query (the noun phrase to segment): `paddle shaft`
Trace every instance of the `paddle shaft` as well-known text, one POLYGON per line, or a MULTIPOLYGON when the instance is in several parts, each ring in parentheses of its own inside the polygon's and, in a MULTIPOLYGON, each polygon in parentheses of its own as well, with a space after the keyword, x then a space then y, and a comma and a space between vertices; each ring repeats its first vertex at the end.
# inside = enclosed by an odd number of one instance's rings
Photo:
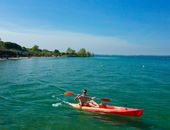
MULTIPOLYGON (((70 91, 64 92, 65 95, 69 96, 78 95, 73 93, 73 92, 70 91)), ((100 100, 107 102, 110 102, 110 99, 106 98, 94 98, 100 100)), ((92 100, 93 100, 93 99, 92 98, 92 100)))

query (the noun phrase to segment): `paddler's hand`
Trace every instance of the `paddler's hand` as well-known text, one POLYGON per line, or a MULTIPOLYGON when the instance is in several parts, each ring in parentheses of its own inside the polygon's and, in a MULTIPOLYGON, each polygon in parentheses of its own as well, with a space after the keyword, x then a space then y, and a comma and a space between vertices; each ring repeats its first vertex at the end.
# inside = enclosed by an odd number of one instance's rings
POLYGON ((80 96, 80 94, 76 94, 78 95, 74 98, 74 100, 78 100, 80 96))
POLYGON ((97 98, 95 97, 91 97, 92 100, 95 100, 97 98))

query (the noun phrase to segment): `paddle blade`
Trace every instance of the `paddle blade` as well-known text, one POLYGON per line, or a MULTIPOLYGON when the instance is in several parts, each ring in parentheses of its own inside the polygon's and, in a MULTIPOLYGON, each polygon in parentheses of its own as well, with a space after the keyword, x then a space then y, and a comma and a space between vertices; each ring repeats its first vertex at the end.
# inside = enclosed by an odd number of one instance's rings
POLYGON ((99 99, 106 102, 110 102, 111 100, 107 98, 101 98, 99 99))
POLYGON ((66 91, 68 92, 64 92, 65 95, 70 96, 74 95, 74 93, 70 91, 66 91))

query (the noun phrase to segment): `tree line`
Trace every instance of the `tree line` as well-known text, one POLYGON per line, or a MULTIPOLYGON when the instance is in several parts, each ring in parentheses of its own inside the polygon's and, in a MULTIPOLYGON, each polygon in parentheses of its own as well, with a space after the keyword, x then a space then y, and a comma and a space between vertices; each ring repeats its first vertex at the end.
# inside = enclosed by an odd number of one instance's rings
POLYGON ((94 55, 92 54, 84 48, 82 48, 78 51, 73 50, 75 49, 68 48, 65 52, 61 52, 57 49, 56 49, 53 51, 52 51, 45 49, 40 49, 38 45, 35 45, 31 48, 29 48, 23 47, 16 43, 10 42, 5 42, 0 39, 0 57, 2 58, 7 57, 5 58, 12 57, 30 57, 34 56, 39 57, 58 57, 62 56, 71 57, 89 57, 94 55))

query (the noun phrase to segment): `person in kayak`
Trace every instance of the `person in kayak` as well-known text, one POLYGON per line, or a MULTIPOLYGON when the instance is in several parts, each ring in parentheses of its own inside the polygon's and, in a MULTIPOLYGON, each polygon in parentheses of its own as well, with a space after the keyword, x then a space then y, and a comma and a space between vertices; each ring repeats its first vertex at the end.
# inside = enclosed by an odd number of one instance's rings
POLYGON ((87 96, 87 90, 85 89, 82 90, 82 95, 80 95, 80 94, 76 96, 74 100, 79 100, 79 104, 82 106, 86 106, 95 107, 99 107, 99 105, 93 100, 97 97, 91 97, 87 96), (89 102, 89 100, 90 100, 90 101, 89 102))

